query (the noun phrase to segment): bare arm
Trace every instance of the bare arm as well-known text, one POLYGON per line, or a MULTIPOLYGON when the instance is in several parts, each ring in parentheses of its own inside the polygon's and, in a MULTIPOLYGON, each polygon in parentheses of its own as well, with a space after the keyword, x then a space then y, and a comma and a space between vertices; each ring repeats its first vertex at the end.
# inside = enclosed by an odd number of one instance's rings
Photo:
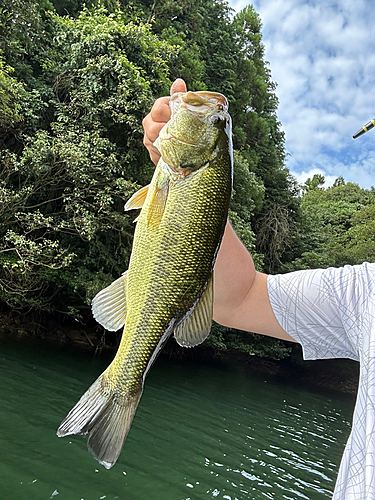
POLYGON ((214 320, 223 325, 242 330, 266 335, 290 341, 295 341, 283 329, 277 321, 272 309, 269 299, 267 287, 267 275, 256 271, 253 261, 249 253, 237 236, 228 222, 214 268, 214 320))
MULTIPOLYGON (((260 273, 256 271, 251 256, 236 235, 228 222, 214 269, 214 319, 219 323, 226 326, 271 336, 290 341, 294 341, 282 328, 277 321, 269 300, 267 288, 267 275, 260 273)), ((149 113, 143 121, 144 132, 144 144, 148 150, 152 161, 156 164, 160 156, 159 152, 153 145, 163 125, 169 120, 170 112, 168 103, 169 98, 165 97, 157 100, 149 113)), ((175 92, 186 92, 186 86, 183 80, 178 79, 172 84, 171 94, 175 92)))

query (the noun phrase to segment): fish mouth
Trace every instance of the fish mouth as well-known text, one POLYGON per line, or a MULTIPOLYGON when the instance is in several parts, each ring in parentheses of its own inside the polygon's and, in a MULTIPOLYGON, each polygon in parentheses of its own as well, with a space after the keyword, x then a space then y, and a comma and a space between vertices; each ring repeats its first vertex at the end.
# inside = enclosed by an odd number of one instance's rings
POLYGON ((228 102, 225 96, 221 94, 216 92, 204 91, 197 91, 195 92, 189 91, 185 93, 178 92, 172 95, 171 98, 172 101, 176 101, 180 100, 185 104, 189 106, 200 107, 202 106, 207 107, 218 107, 219 109, 228 110, 228 102))
POLYGON ((207 101, 212 104, 215 105, 220 105, 224 108, 227 109, 228 107, 228 103, 227 99, 223 94, 215 92, 205 91, 198 91, 194 93, 199 97, 204 100, 207 105, 207 101))

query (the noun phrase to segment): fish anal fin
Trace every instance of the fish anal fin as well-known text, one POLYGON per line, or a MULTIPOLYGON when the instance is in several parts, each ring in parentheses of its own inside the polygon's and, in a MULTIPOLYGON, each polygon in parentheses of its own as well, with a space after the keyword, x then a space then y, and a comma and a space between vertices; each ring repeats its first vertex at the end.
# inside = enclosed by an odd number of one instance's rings
POLYGON ((213 311, 213 276, 211 275, 206 287, 200 298, 191 311, 174 330, 174 336, 179 345, 186 347, 193 347, 203 342, 208 336, 211 330, 213 311))
POLYGON ((142 393, 142 383, 140 383, 139 391, 118 395, 109 389, 103 381, 103 373, 86 392, 61 423, 57 431, 58 437, 76 434, 84 435, 89 434, 88 443, 88 448, 97 461, 107 469, 111 468, 116 462, 120 454, 127 436, 142 393))
POLYGON ((142 208, 142 207, 144 203, 148 192, 149 186, 149 185, 143 187, 135 193, 132 196, 127 202, 124 209, 125 211, 142 208))
POLYGON ((123 275, 97 294, 92 301, 92 312, 95 319, 106 329, 110 331, 116 331, 124 326, 126 318, 126 292, 127 270, 123 275))

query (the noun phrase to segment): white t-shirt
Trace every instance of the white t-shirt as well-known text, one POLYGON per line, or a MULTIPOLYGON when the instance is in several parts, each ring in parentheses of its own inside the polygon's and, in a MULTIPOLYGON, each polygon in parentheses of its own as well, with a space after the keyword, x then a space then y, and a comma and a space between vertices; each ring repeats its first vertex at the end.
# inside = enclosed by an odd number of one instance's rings
POLYGON ((330 358, 351 358, 360 362, 360 378, 357 399, 353 417, 352 430, 347 443, 341 463, 334 493, 333 500, 375 500, 375 264, 364 263, 360 265, 335 268, 301 271, 268 277, 268 292, 273 310, 278 321, 285 331, 302 345, 304 358, 308 360, 330 358))

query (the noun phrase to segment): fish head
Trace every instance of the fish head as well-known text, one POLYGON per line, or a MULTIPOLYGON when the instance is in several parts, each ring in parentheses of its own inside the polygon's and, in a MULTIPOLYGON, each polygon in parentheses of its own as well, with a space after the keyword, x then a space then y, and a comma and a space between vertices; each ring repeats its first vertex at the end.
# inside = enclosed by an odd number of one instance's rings
POLYGON ((208 163, 217 149, 220 140, 223 136, 230 137, 231 129, 231 120, 228 110, 228 101, 222 94, 205 91, 196 92, 176 93, 170 97, 171 118, 161 131, 156 144, 161 154, 162 158, 174 172, 187 174, 204 166, 208 163))

